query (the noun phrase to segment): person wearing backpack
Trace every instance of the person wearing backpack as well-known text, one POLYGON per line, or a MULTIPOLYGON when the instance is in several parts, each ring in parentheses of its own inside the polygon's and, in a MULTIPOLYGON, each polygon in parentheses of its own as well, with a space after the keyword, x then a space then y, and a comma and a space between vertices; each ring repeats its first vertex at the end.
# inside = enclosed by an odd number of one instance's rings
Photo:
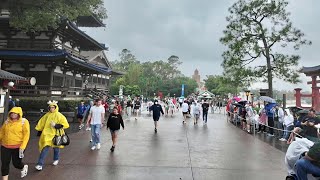
POLYGON ((54 166, 58 165, 59 161, 59 158, 60 148, 64 148, 64 146, 55 146, 53 143, 53 138, 58 134, 60 130, 63 130, 69 128, 69 124, 65 116, 59 112, 59 108, 57 104, 57 102, 53 102, 49 101, 48 104, 49 104, 48 108, 49 112, 46 113, 38 122, 38 123, 35 128, 38 132, 38 135, 40 135, 39 144, 39 148, 40 154, 37 165, 35 166, 36 170, 41 171, 43 168, 44 162, 47 155, 49 151, 50 147, 52 147, 54 151, 54 160, 53 164, 54 166))
POLYGON ((202 110, 203 114, 202 112, 204 124, 207 124, 207 119, 209 107, 209 105, 206 100, 207 99, 205 99, 202 105, 202 110))
POLYGON ((2 179, 4 180, 8 179, 10 163, 11 159, 14 167, 21 170, 21 178, 25 177, 28 172, 28 166, 21 162, 24 156, 24 152, 28 143, 30 136, 30 128, 29 121, 22 117, 23 113, 21 107, 13 107, 8 114, 8 118, 5 122, 1 128, 0 132, 1 150, 1 157, 2 167, 1 165, 2 179))

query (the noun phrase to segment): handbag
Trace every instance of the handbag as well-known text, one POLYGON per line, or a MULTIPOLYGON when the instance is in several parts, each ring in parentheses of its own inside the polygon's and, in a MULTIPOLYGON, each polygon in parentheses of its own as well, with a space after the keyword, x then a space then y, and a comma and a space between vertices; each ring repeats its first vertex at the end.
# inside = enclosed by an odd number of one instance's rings
POLYGON ((60 145, 66 146, 70 144, 70 139, 66 133, 65 133, 63 129, 58 129, 56 130, 57 132, 53 139, 53 144, 56 146, 62 146, 60 145))

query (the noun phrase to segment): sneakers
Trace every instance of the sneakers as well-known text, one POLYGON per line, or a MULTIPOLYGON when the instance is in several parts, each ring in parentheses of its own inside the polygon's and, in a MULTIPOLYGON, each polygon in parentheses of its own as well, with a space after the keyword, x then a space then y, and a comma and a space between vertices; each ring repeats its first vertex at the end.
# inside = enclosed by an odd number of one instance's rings
POLYGON ((115 146, 112 146, 110 150, 112 152, 114 152, 115 146))
POLYGON ((21 171, 21 178, 23 178, 27 176, 28 170, 28 165, 24 165, 23 169, 21 171))
POLYGON ((267 136, 274 137, 274 135, 273 134, 269 134, 268 132, 267 136))
POLYGON ((156 128, 154 129, 155 133, 157 133, 157 129, 156 128))
POLYGON ((81 130, 84 126, 84 124, 80 124, 79 126, 79 130, 81 130))
POLYGON ((282 138, 278 140, 285 142, 283 141, 288 141, 284 138, 282 138))
POLYGON ((92 139, 90 139, 90 142, 92 142, 92 139))
POLYGON ((258 134, 262 132, 260 131, 257 132, 258 134))
POLYGON ((43 167, 40 165, 36 165, 35 168, 36 170, 41 171, 42 171, 43 167))
POLYGON ((55 160, 53 163, 54 166, 57 166, 59 162, 59 160, 55 160))
POLYGON ((91 131, 91 129, 92 128, 88 127, 87 126, 86 131, 91 131))
POLYGON ((99 143, 97 143, 96 149, 99 150, 101 148, 101 144, 99 143))
POLYGON ((96 148, 96 146, 92 146, 91 149, 91 150, 95 150, 96 148))

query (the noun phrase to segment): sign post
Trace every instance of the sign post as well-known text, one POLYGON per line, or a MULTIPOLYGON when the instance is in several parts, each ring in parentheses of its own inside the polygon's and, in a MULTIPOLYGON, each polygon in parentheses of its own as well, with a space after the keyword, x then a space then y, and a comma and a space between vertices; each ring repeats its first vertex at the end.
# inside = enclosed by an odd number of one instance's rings
POLYGON ((181 91, 181 97, 184 97, 184 94, 185 86, 186 85, 182 84, 181 91))

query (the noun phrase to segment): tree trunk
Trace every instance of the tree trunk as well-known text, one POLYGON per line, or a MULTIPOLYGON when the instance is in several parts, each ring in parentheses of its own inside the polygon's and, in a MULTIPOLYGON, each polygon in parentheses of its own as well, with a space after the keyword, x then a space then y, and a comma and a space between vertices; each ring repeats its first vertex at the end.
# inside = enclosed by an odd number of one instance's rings
MULTIPOLYGON (((268 88, 268 96, 272 98, 273 96, 273 84, 272 80, 273 80, 272 72, 271 61, 270 54, 270 50, 268 46, 267 41, 264 35, 265 34, 262 34, 262 38, 265 50, 265 55, 267 62, 267 72, 268 88)), ((261 23, 260 25, 263 30, 261 23)))
POLYGON ((273 84, 272 80, 273 82, 272 70, 270 57, 267 57, 267 71, 268 87, 268 95, 269 97, 273 97, 273 84))

